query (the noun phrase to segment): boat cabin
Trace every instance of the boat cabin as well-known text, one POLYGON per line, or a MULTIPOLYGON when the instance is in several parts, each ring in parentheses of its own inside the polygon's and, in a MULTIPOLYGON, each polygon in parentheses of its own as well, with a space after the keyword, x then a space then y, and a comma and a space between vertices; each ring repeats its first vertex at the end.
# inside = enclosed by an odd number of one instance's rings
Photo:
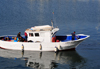
POLYGON ((60 28, 52 28, 54 27, 47 25, 43 25, 45 26, 37 26, 26 29, 25 32, 26 32, 28 36, 27 40, 29 41, 38 42, 51 42, 52 40, 52 38, 54 35, 59 29, 60 28))

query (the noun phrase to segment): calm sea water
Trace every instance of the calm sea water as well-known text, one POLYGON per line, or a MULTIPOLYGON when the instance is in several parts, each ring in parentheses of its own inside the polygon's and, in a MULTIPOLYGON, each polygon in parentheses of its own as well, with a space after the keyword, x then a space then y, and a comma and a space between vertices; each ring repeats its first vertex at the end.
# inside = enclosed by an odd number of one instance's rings
POLYGON ((40 69, 38 68, 45 69, 100 69, 100 27, 100 0, 0 0, 0 36, 3 35, 17 35, 18 31, 19 33, 20 31, 23 36, 25 29, 29 28, 36 25, 51 25, 51 19, 53 19, 55 28, 57 25, 60 29, 58 33, 57 34, 63 35, 70 34, 74 31, 76 31, 76 34, 85 34, 90 35, 90 38, 89 38, 84 41, 77 47, 75 51, 67 51, 55 53, 53 52, 42 52, 24 51, 26 52, 16 51, 6 50, 0 49, 0 69, 40 69), (54 12, 54 14, 51 13, 54 12))

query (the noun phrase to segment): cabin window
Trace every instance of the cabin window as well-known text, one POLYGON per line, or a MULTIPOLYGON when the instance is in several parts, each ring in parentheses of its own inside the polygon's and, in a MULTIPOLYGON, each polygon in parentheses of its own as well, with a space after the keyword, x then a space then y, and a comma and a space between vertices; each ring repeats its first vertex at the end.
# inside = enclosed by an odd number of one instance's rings
POLYGON ((33 33, 29 33, 29 36, 32 37, 33 35, 33 33))
POLYGON ((35 36, 38 37, 39 37, 39 33, 35 33, 35 36))

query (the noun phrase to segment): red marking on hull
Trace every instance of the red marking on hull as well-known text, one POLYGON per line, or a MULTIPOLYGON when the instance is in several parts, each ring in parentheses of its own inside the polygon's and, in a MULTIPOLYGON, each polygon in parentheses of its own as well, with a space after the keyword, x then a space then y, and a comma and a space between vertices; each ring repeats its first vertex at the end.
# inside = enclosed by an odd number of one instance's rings
POLYGON ((6 50, 10 50, 2 47, 1 47, 0 48, 6 50))

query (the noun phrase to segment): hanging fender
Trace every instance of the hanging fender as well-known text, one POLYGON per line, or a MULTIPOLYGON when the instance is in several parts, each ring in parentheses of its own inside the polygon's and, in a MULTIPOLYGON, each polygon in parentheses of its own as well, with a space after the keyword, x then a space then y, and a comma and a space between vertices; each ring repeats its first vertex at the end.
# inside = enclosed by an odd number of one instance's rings
POLYGON ((58 50, 56 46, 55 47, 54 51, 57 52, 58 50))
POLYGON ((22 51, 24 51, 24 45, 22 43, 22 51))
POLYGON ((42 50, 42 45, 40 43, 40 50, 42 50))

